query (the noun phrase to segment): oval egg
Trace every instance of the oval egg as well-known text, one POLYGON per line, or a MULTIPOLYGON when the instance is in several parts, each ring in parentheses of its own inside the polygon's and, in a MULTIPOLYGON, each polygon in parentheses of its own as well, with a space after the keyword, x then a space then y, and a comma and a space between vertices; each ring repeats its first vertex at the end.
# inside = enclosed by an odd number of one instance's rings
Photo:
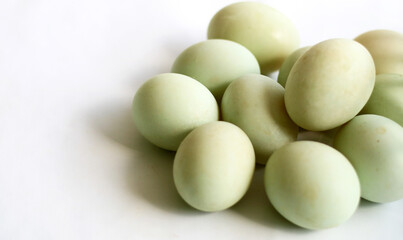
POLYGON ((299 34, 295 26, 287 16, 263 3, 255 2, 239 2, 227 6, 220 10, 211 20, 208 29, 208 39, 227 39, 241 44, 250 50, 256 57, 260 64, 261 70, 264 75, 279 69, 285 58, 299 46, 299 34))
POLYGON ((360 179, 362 191, 362 197, 370 201, 381 203, 395 201, 403 198, 403 128, 395 122, 382 116, 377 115, 365 114, 356 117, 340 129, 335 138, 334 147, 344 154, 354 166, 360 179))
POLYGON ((310 141, 299 141, 288 144, 274 152, 270 158, 266 166, 264 179, 267 196, 275 209, 284 217, 295 224, 308 229, 323 229, 337 226, 348 220, 354 213, 359 203, 360 197, 360 186, 358 178, 352 166, 346 158, 338 151, 324 144, 310 141))
POLYGON ((183 74, 192 77, 200 82, 208 88, 220 103, 223 94, 225 90, 232 81, 239 77, 249 73, 260 73, 259 65, 254 55, 245 47, 235 42, 221 39, 216 39, 212 40, 207 40, 191 46, 183 51, 176 59, 172 67, 171 72, 183 74))
POLYGON ((253 175, 255 164, 255 157, 253 147, 247 135, 238 127, 230 123, 224 122, 215 122, 206 124, 195 129, 183 140, 175 156, 173 169, 174 183, 180 195, 188 204, 197 209, 202 211, 211 212, 223 210, 230 207, 240 200, 246 192, 250 184, 253 175))
POLYGON ((371 54, 374 60, 376 66, 376 70, 377 74, 386 73, 390 73, 403 74, 403 34, 394 31, 386 30, 374 30, 362 34, 354 40, 358 42, 365 46, 371 54))
POLYGON ((367 50, 361 45, 353 40, 343 39, 331 39, 320 43, 312 47, 299 58, 292 68, 287 80, 285 91, 285 103, 287 111, 293 121, 302 128, 313 131, 325 131, 340 126, 351 119, 358 114, 368 100, 374 87, 375 79, 375 67, 371 56, 367 50))
POLYGON ((222 100, 221 107, 223 120, 233 123, 242 129, 248 135, 254 147, 256 156, 256 161, 265 165, 269 157, 276 149, 288 143, 296 140, 298 132, 298 127, 289 117, 285 109, 284 100, 284 88, 272 79, 266 76, 255 74, 248 74, 232 82, 225 92, 222 100))
POLYGON ((155 76, 147 81, 138 89, 133 100, 132 107, 133 118, 136 126, 140 133, 148 140, 152 143, 162 148, 169 150, 177 150, 181 142, 191 130, 206 123, 218 120, 219 111, 217 103, 214 97, 207 88, 197 81, 185 75, 170 73, 166 73, 155 76))

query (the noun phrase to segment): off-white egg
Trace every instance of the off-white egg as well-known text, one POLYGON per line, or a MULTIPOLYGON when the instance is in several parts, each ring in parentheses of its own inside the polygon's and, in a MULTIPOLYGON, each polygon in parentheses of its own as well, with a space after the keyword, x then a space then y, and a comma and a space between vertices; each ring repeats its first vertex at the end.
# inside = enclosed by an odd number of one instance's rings
POLYGON ((176 150, 181 142, 191 130, 206 123, 218 120, 219 111, 217 103, 214 97, 207 88, 197 81, 187 76, 173 73, 164 73, 156 76, 148 80, 138 89, 133 100, 132 109, 134 121, 139 132, 148 140, 152 143, 162 148, 169 150, 176 150))
POLYGON ((299 141, 288 144, 274 152, 267 163, 265 171, 265 186, 268 197, 276 210, 287 219, 295 224, 308 229, 323 229, 337 226, 348 220, 354 213, 359 203, 360 197, 360 185, 356 172, 348 160, 338 151, 324 144, 310 141, 299 141))
POLYGON ((403 198, 403 128, 395 122, 385 117, 377 115, 365 114, 356 117, 340 129, 335 138, 334 147, 344 154, 354 166, 360 179, 362 191, 362 197, 370 201, 381 203, 395 201, 403 198))
POLYGON ((192 131, 182 142, 176 154, 174 161, 173 173, 175 185, 181 197, 191 206, 202 211, 210 212, 223 210, 230 207, 240 200, 246 192, 250 184, 254 170, 255 164, 255 158, 252 144, 245 133, 238 127, 230 123, 224 122, 212 122, 199 127, 192 131))
POLYGON ((285 103, 287 111, 291 118, 296 124, 305 129, 315 131, 322 131, 331 129, 339 126, 352 119, 362 109, 369 98, 374 87, 375 79, 375 67, 371 56, 367 50, 360 44, 352 40, 344 39, 331 39, 320 43, 312 47, 299 58, 292 68, 287 80, 285 91, 285 103))
POLYGON ((284 88, 272 79, 266 76, 255 74, 248 74, 232 82, 225 92, 222 100, 221 107, 223 120, 233 123, 241 128, 249 137, 255 149, 256 159, 258 163, 265 164, 272 153, 280 147, 288 143, 296 140, 298 132, 298 127, 289 117, 285 109, 284 100, 284 88))

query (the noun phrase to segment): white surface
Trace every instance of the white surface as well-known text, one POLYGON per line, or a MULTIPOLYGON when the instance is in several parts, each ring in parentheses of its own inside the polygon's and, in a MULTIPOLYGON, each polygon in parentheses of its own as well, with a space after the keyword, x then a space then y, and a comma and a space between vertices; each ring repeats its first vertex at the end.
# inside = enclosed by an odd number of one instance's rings
MULTIPOLYGON (((269 204, 263 189, 263 168, 258 168, 250 191, 237 205, 226 211, 210 214, 201 213, 188 207, 179 197, 174 188, 172 176, 172 154, 153 147, 138 135, 131 120, 130 111, 131 100, 138 86, 144 81, 155 74, 169 71, 174 58, 187 46, 205 39, 208 22, 215 12, 232 1, 184 1, 82 0, 60 1, 43 0, 17 1, 1 0, 0 6, 0 239, 31 239, 36 240, 59 239, 257 239, 400 239, 403 234, 403 201, 380 205, 363 202, 357 212, 348 222, 337 228, 321 231, 309 231, 293 226, 277 214, 269 204)), ((289 16, 296 24, 300 32, 303 45, 310 45, 327 38, 340 37, 352 38, 367 30, 385 28, 403 32, 402 1, 340 1, 332 3, 328 1, 273 1, 266 2, 289 16)))

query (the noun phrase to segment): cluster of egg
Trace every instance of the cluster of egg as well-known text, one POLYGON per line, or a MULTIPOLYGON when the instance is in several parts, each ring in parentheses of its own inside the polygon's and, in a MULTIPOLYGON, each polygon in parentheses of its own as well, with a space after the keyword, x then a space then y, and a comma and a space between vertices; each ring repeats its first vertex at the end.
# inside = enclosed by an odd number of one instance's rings
POLYGON ((219 211, 230 207, 240 200, 249 188, 256 164, 266 164, 264 181, 268 198, 276 210, 291 222, 308 229, 320 229, 336 226, 347 220, 355 212, 361 197, 374 202, 389 202, 403 198, 403 35, 389 30, 370 31, 359 36, 354 40, 346 39, 331 39, 312 46, 299 49, 299 35, 293 23, 285 16, 271 7, 255 2, 243 2, 230 5, 220 10, 212 19, 208 28, 208 39, 189 47, 178 56, 172 67, 172 72, 158 75, 148 80, 138 89, 132 105, 134 120, 139 132, 152 143, 167 150, 177 151, 174 161, 173 174, 175 185, 181 197, 191 206, 202 211, 219 211), (331 146, 316 141, 296 141, 301 129, 312 131, 325 131, 336 132, 331 146), (278 82, 265 75, 280 69, 278 82))

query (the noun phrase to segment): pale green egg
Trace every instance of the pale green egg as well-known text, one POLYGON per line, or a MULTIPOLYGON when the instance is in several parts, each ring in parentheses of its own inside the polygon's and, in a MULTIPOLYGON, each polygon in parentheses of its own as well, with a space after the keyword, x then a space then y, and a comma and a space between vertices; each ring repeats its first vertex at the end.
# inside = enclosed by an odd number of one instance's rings
POLYGON ((266 76, 255 74, 248 74, 232 82, 225 92, 222 100, 221 107, 223 120, 233 123, 241 128, 249 137, 255 149, 256 161, 265 165, 269 157, 275 150, 284 145, 296 140, 298 132, 298 127, 289 117, 285 109, 284 100, 284 88, 275 81, 266 76))
POLYGON ((403 74, 403 34, 394 31, 386 30, 374 30, 362 34, 354 40, 358 42, 365 46, 371 54, 374 60, 377 74, 386 73, 390 73, 403 74))
POLYGON ((287 80, 285 91, 285 103, 287 111, 291 118, 296 124, 305 129, 315 131, 325 131, 339 126, 350 120, 358 114, 368 100, 374 87, 375 79, 375 67, 371 56, 367 50, 360 44, 352 40, 344 39, 331 39, 317 44, 305 52, 296 62, 292 68, 287 80))
POLYGON ((240 200, 246 192, 250 184, 253 175, 255 164, 255 158, 252 144, 245 133, 239 128, 231 123, 223 122, 212 122, 199 127, 192 131, 182 142, 176 154, 173 169, 173 173, 175 185, 180 195, 188 204, 197 209, 203 211, 211 212, 223 210, 230 207, 240 200))
POLYGON ((281 66, 280 71, 279 69, 278 80, 277 78, 278 83, 284 87, 285 87, 287 80, 288 77, 291 70, 298 58, 304 54, 310 47, 304 47, 296 50, 287 57, 281 66))
POLYGON ((378 74, 376 78, 375 86, 370 98, 366 104, 361 112, 363 114, 372 114, 381 115, 391 119, 403 126, 403 75, 395 74, 378 74))
POLYGON ((219 111, 217 103, 214 97, 207 88, 197 81, 187 76, 173 73, 164 73, 156 76, 148 80, 138 89, 133 100, 132 109, 134 121, 139 132, 148 140, 152 143, 162 148, 169 150, 177 150, 181 142, 191 130, 206 123, 218 120, 219 111))
POLYGON ((223 94, 228 85, 234 80, 239 77, 249 73, 260 73, 259 65, 255 57, 247 48, 237 43, 226 40, 207 40, 193 45, 185 50, 178 56, 173 65, 171 71, 189 76, 199 81, 209 89, 216 98, 218 102, 220 102, 223 94))
POLYGON ((266 192, 270 201, 274 207, 280 214, 293 223, 304 228, 313 229, 323 229, 337 226, 348 220, 354 213, 359 203, 360 197, 360 186, 358 177, 354 169, 348 160, 338 151, 324 144, 310 141, 299 141, 288 144, 274 152, 267 163, 264 177, 266 192))
POLYGON ((403 198, 403 128, 395 122, 382 116, 367 114, 358 116, 342 127, 336 136, 334 143, 334 147, 344 154, 353 165, 356 170, 360 180, 362 191, 362 197, 370 201, 381 203, 395 201, 403 198))
POLYGON ((260 64, 262 73, 267 74, 279 69, 284 59, 296 49, 299 47, 299 35, 297 29, 288 17, 276 10, 262 3, 254 2, 241 2, 228 5, 215 14, 210 23, 208 29, 208 39, 228 39, 239 43, 248 48, 256 57, 260 64))

